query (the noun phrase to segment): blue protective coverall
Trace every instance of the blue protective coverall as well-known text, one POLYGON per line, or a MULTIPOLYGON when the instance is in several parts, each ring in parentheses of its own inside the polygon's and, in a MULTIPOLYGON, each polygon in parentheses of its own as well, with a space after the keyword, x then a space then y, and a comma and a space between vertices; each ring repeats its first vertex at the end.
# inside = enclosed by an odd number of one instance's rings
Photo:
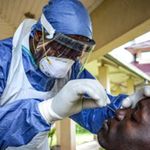
MULTIPOLYGON (((24 23, 20 25, 15 34, 12 38, 5 39, 0 41, 0 150, 48 150, 48 132, 52 125, 47 123, 41 115, 38 108, 38 103, 45 100, 49 99, 56 95, 69 80, 76 79, 80 69, 80 63, 76 61, 67 75, 64 79, 58 79, 50 78, 43 74, 35 64, 31 55, 29 47, 29 36, 34 35, 34 30, 41 30, 41 25, 39 20, 37 24, 35 20, 24 20, 24 23)), ((91 23, 88 15, 85 9, 82 5, 78 0, 51 0, 43 9, 43 13, 47 19, 57 31, 66 34, 72 34, 85 36, 91 38, 92 34, 91 23)), ((72 119, 88 130, 93 133, 97 133, 101 128, 104 121, 105 120, 113 116, 114 116, 114 112, 107 108, 109 107, 103 107, 105 108, 86 109, 70 117, 72 119)), ((123 95, 115 96, 108 95, 111 101, 111 107, 115 110, 119 108, 122 100, 127 96, 123 95)), ((94 78, 85 68, 79 76, 80 79, 90 78, 94 78)))
MULTIPOLYGON (((38 99, 31 98, 27 99, 20 99, 12 103, 6 104, 8 103, 1 104, 0 111, 0 148, 5 149, 6 147, 13 146, 17 147, 19 146, 28 144, 36 134, 40 132, 49 131, 51 126, 51 125, 47 124, 45 120, 41 116, 38 109, 37 104, 44 99, 38 99)), ((93 133, 97 133, 101 128, 104 121, 105 120, 113 116, 115 114, 111 110, 106 107, 102 108, 86 109, 75 115, 71 116, 72 119, 88 130, 93 133)), ((31 84, 36 90, 41 91, 50 91, 54 84, 55 80, 47 77, 42 73, 41 73, 39 69, 35 69, 29 55, 26 50, 22 49, 22 56, 24 67, 25 72, 28 79, 31 84)), ((0 41, 0 56, 4 56, 0 58, 0 95, 2 95, 6 85, 12 56, 12 38, 11 38, 0 41)), ((118 109, 121 105, 121 101, 127 96, 123 95, 120 95, 116 97, 108 95, 112 103, 110 104, 114 109, 118 109)), ((77 61, 72 68, 71 75, 69 80, 76 79, 80 67, 77 61)), ((78 78, 94 78, 85 68, 78 78)), ((14 80, 19 80, 18 78, 14 80)), ((0 103, 2 100, 0 98, 0 103)))

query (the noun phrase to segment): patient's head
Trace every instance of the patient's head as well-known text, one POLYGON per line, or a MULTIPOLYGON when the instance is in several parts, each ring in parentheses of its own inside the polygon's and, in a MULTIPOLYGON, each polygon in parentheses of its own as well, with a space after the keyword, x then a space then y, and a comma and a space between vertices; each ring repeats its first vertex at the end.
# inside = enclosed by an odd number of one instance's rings
POLYGON ((108 122, 103 124, 105 125, 103 127, 101 130, 98 134, 98 140, 101 146, 102 146, 108 150, 150 150, 150 98, 145 98, 137 103, 136 107, 133 109, 129 109, 131 108, 126 109, 118 110, 115 118, 108 120, 108 122))

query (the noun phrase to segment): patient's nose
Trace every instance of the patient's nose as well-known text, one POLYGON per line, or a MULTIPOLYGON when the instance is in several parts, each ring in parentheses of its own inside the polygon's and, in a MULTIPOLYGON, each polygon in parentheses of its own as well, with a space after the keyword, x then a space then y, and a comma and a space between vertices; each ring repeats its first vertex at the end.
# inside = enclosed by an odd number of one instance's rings
POLYGON ((116 115, 116 119, 119 121, 123 120, 127 115, 128 111, 127 109, 119 109, 121 110, 117 110, 116 115))

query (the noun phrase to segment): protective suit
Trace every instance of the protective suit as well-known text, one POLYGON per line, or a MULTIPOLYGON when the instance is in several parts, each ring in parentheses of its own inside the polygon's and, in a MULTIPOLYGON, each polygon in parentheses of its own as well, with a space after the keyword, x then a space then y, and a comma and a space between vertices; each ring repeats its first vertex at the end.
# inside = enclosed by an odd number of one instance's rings
MULTIPOLYGON (((0 112, 0 149, 3 150, 5 149, 10 150, 48 150, 48 139, 47 134, 51 127, 51 123, 46 119, 39 108, 39 103, 41 103, 56 96, 59 91, 65 86, 68 81, 79 79, 95 79, 85 68, 79 75, 81 65, 79 61, 75 61, 72 67, 64 78, 60 79, 52 78, 47 76, 36 66, 31 54, 29 44, 29 37, 34 35, 36 30, 41 31, 41 24, 40 20, 37 22, 31 19, 25 19, 21 24, 16 31, 13 37, 0 41, 0 57, 0 63, 0 105, 1 103, 0 112)), ((91 38, 92 36, 91 23, 87 12, 80 2, 76 0, 52 0, 43 9, 43 13, 48 21, 53 26, 56 31, 66 34, 73 34, 82 35, 91 38)), ((108 107, 89 109, 85 109, 74 115, 70 116, 70 117, 82 126, 93 133, 97 133, 102 126, 104 120, 114 116, 114 110, 120 108, 122 100, 127 96, 125 95, 120 95, 116 97, 107 95, 111 101, 108 107)))

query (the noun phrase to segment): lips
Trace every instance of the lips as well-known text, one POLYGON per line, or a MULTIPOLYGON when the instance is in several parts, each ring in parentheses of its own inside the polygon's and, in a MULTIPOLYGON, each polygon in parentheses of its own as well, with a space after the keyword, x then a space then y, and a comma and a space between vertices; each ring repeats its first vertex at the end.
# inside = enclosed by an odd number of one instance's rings
POLYGON ((103 125, 102 130, 107 131, 108 131, 109 127, 108 125, 108 121, 105 121, 103 125))
POLYGON ((103 125, 102 130, 105 130, 103 131, 108 132, 110 130, 111 122, 110 120, 106 120, 103 125))
POLYGON ((103 124, 103 126, 99 132, 98 135, 98 141, 101 146, 105 148, 107 145, 107 140, 105 139, 109 138, 106 136, 108 136, 109 128, 109 122, 107 121, 106 120, 103 124))

